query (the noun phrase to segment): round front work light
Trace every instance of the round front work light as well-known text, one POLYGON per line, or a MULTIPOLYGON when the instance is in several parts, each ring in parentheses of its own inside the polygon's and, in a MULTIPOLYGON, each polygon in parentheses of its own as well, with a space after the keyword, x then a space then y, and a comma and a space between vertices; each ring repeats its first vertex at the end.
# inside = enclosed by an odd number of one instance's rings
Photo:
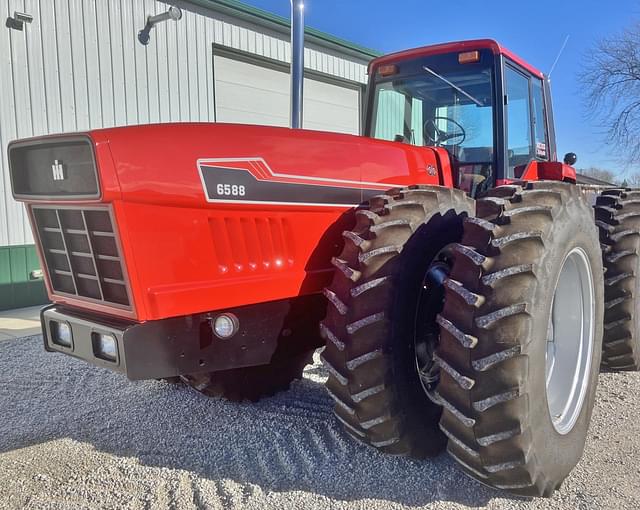
POLYGON ((230 313, 224 313, 217 316, 213 321, 213 329, 216 336, 222 339, 226 339, 230 338, 237 333, 239 326, 239 322, 236 316, 230 313))

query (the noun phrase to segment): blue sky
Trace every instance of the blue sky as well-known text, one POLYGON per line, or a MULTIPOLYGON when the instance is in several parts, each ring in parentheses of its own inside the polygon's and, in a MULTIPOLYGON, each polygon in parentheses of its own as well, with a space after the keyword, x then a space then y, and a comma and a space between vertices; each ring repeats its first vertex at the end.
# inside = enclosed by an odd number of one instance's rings
MULTIPOLYGON (((588 49, 600 38, 616 33, 640 18, 640 1, 614 0, 606 3, 589 0, 488 1, 484 2, 465 0, 450 1, 406 0, 401 2, 370 0, 306 0, 306 24, 310 26, 384 53, 424 45, 448 41, 490 37, 495 39, 547 74, 565 38, 571 36, 552 76, 552 89, 559 156, 569 151, 577 152, 579 169, 597 165, 620 174, 623 170, 616 161, 610 147, 595 121, 588 119, 580 97, 580 88, 577 78, 584 58, 588 58, 588 49)), ((242 0, 249 4, 289 18, 289 0, 242 0)))

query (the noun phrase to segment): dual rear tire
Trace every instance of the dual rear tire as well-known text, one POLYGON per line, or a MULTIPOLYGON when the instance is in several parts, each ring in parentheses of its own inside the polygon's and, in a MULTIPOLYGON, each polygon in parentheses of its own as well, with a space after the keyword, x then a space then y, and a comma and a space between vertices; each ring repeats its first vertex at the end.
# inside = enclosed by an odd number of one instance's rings
POLYGON ((619 371, 640 370, 640 314, 638 310, 640 291, 640 191, 627 189, 609 189, 600 193, 595 203, 596 221, 599 229, 605 270, 605 305, 603 351, 602 364, 606 369, 619 371))
POLYGON ((360 210, 354 231, 345 233, 345 249, 334 262, 337 268, 334 281, 326 293, 330 306, 321 330, 328 341, 324 356, 329 373, 327 388, 336 402, 335 414, 353 437, 387 452, 421 457, 438 453, 445 446, 466 473, 484 483, 522 496, 549 495, 559 486, 581 457, 594 400, 600 360, 603 314, 603 284, 601 254, 592 211, 576 186, 560 183, 542 182, 497 188, 475 203, 457 191, 436 187, 399 190, 371 200, 369 208, 360 210), (429 272, 435 263, 444 264, 449 276, 442 281, 444 300, 432 302, 439 316, 420 307, 429 272), (420 372, 425 320, 440 333, 426 346, 439 370, 426 384, 420 372))

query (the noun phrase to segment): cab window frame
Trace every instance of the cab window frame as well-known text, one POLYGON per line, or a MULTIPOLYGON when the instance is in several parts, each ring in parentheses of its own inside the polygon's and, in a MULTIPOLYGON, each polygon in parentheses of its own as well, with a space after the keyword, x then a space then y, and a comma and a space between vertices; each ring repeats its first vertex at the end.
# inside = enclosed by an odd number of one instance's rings
POLYGON ((503 130, 502 137, 504 150, 503 155, 503 174, 505 179, 512 179, 517 178, 509 164, 509 133, 508 129, 509 121, 507 83, 507 69, 513 71, 527 79, 528 83, 529 126, 530 152, 529 164, 533 161, 551 161, 554 156, 554 148, 551 144, 552 138, 549 121, 548 92, 548 84, 546 78, 537 76, 510 59, 503 57, 501 77, 502 85, 502 98, 500 102, 502 106, 503 130), (546 157, 538 156, 536 144, 536 113, 533 95, 534 87, 534 80, 539 80, 542 96, 542 104, 543 122, 546 152, 546 157))
POLYGON ((533 118, 534 124, 533 129, 535 157, 539 161, 551 161, 551 156, 550 133, 549 126, 545 79, 534 76, 532 76, 530 82, 531 98, 533 118), (535 84, 539 84, 541 104, 542 122, 544 135, 545 153, 544 157, 538 155, 537 150, 537 145, 538 141, 537 136, 537 111, 534 98, 535 84))
MULTIPOLYGON (((504 157, 502 149, 504 132, 502 95, 503 79, 502 73, 503 59, 502 54, 497 54, 490 49, 480 49, 481 58, 490 74, 493 85, 491 94, 492 104, 492 116, 491 120, 493 128, 491 135, 493 140, 491 163, 490 161, 491 172, 490 187, 496 186, 504 176, 504 157)), ((459 51, 451 51, 451 52, 420 55, 411 59, 399 60, 395 64, 399 67, 399 71, 392 76, 386 77, 379 76, 375 67, 369 76, 366 89, 366 100, 364 115, 364 136, 374 138, 376 111, 376 95, 375 91, 378 84, 393 80, 399 77, 405 78, 423 75, 422 65, 425 58, 434 57, 444 58, 449 57, 457 58, 459 51)), ((457 184, 458 176, 457 169, 452 167, 453 177, 457 184)), ((398 133, 403 135, 407 140, 407 133, 398 133)))

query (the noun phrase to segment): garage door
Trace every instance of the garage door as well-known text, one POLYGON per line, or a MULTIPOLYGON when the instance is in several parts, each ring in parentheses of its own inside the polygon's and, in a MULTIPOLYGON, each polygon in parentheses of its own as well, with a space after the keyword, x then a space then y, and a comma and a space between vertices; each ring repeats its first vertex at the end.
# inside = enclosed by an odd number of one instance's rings
MULTIPOLYGON (((279 70, 222 56, 216 55, 214 61, 216 120, 220 122, 228 122, 283 126, 289 126, 290 92, 289 74, 279 70)), ((318 130, 355 134, 359 134, 360 106, 360 97, 358 88, 329 83, 310 78, 305 78, 304 89, 304 128, 318 130)))

